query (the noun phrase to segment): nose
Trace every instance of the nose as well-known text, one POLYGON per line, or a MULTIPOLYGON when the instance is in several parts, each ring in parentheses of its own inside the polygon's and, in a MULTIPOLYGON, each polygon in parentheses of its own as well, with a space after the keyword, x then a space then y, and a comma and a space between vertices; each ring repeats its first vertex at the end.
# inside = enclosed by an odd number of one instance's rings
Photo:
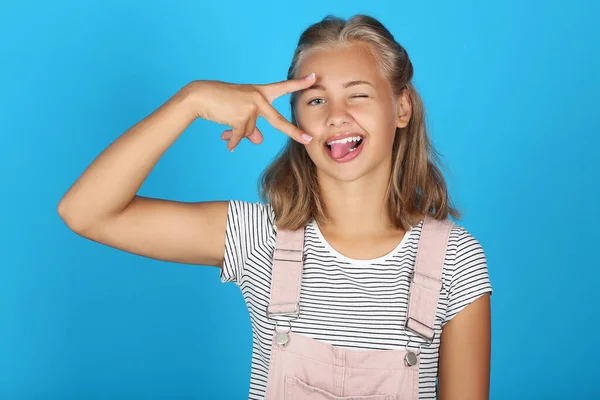
POLYGON ((328 127, 334 127, 343 126, 344 124, 348 124, 351 120, 351 116, 350 116, 346 107, 342 102, 335 102, 331 101, 329 105, 329 112, 327 116, 326 123, 328 127))

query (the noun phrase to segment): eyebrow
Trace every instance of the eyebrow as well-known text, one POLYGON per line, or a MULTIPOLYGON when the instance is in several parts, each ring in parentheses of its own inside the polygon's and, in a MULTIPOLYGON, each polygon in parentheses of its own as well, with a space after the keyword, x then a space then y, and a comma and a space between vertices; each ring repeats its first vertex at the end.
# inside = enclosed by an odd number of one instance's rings
MULTIPOLYGON (((357 80, 355 81, 351 81, 347 82, 342 85, 343 88, 346 89, 350 87, 361 85, 368 85, 372 87, 374 87, 370 82, 362 80, 357 80)), ((310 87, 301 91, 304 92, 312 89, 317 90, 325 90, 325 86, 321 84, 315 84, 310 87)))

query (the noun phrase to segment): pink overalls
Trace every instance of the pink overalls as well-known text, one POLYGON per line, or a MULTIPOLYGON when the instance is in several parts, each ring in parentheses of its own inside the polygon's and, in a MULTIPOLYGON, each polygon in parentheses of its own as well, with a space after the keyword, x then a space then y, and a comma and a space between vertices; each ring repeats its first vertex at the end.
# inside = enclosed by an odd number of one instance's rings
MULTIPOLYGON (((273 336, 266 393, 266 400, 418 400, 420 351, 407 350, 362 350, 344 349, 291 332, 291 321, 300 315, 299 301, 303 266, 304 228, 296 231, 278 230, 274 257, 269 306, 267 310, 267 316, 290 317, 282 327, 278 321, 273 336)), ((422 229, 415 267, 411 282, 409 302, 405 328, 422 337, 430 344, 434 337, 434 324, 440 290, 442 286, 441 277, 448 239, 453 224, 450 220, 440 221, 426 217, 422 229)))

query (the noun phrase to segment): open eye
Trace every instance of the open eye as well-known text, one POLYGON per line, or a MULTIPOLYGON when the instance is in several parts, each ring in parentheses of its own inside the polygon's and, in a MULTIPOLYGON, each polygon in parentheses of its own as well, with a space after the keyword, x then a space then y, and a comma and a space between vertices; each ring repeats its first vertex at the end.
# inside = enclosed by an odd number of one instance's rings
POLYGON ((322 104, 323 101, 324 103, 324 99, 320 98, 317 98, 313 99, 307 102, 308 105, 315 105, 322 104), (321 103, 314 103, 318 101, 321 101, 321 103))

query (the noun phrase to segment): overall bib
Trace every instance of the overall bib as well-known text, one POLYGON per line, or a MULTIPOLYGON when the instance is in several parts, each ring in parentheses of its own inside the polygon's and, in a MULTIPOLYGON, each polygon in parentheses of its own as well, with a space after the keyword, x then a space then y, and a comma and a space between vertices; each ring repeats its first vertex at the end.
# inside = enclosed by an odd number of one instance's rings
MULTIPOLYGON (((299 301, 303 266, 304 228, 295 231, 278 230, 274 254, 269 306, 267 310, 267 317, 277 316, 289 318, 283 326, 276 322, 272 343, 266 392, 266 400, 418 400, 420 350, 359 350, 339 348, 292 332, 291 321, 300 315, 299 301)), ((448 240, 453 223, 449 220, 441 221, 426 217, 423 224, 414 271, 411 279, 408 309, 404 328, 425 339, 427 345, 433 341, 435 316, 442 284, 441 278, 448 240)))

